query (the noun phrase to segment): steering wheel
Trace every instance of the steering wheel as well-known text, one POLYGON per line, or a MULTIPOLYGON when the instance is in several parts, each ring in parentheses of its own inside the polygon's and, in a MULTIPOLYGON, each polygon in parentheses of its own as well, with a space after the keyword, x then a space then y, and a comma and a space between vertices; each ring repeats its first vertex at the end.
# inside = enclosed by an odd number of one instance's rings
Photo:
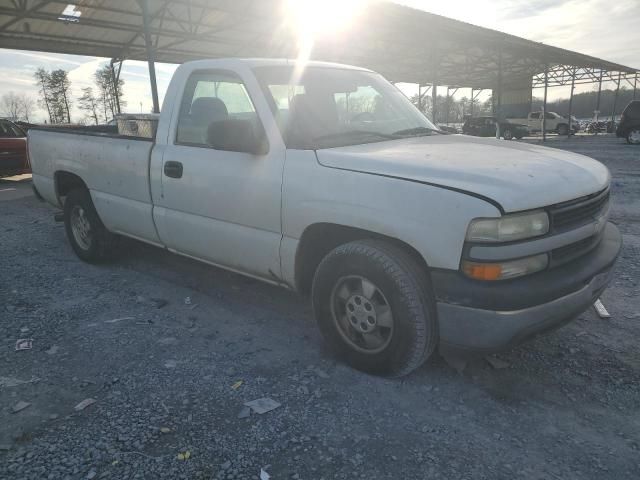
POLYGON ((350 121, 353 122, 358 122, 375 121, 375 116, 370 112, 364 111, 366 112, 361 112, 353 116, 350 121))

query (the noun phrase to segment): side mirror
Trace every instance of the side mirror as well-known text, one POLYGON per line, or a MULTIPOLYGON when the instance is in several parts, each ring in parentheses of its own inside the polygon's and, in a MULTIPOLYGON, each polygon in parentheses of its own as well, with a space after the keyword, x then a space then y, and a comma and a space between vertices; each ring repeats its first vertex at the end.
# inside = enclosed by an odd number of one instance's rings
POLYGON ((207 144, 213 148, 218 150, 240 152, 256 155, 264 155, 268 153, 269 148, 265 133, 260 126, 258 133, 252 124, 249 120, 231 119, 224 120, 212 122, 209 126, 207 132, 207 144))

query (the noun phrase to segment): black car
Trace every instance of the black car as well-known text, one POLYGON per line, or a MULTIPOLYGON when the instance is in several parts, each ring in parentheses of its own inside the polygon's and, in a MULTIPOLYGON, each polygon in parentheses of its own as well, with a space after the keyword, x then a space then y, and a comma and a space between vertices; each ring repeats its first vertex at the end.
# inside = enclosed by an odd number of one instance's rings
POLYGON ((640 145, 640 100, 632 100, 626 107, 623 112, 616 131, 616 136, 619 137, 626 138, 627 142, 630 144, 640 145))
MULTIPOLYGON (((482 117, 471 117, 466 119, 462 129, 463 134, 484 137, 496 137, 496 127, 498 120, 494 117, 484 116, 482 117)), ((529 133, 526 126, 518 124, 514 124, 503 121, 499 122, 500 128, 500 135, 506 140, 510 140, 514 138, 520 139, 529 133)))

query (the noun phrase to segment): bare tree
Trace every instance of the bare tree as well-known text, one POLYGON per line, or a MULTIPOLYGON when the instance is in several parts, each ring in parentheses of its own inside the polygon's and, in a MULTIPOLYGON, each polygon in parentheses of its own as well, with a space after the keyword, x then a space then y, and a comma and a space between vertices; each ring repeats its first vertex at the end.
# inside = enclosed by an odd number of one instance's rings
POLYGON ((36 105, 36 101, 30 96, 24 93, 23 93, 18 96, 21 109, 21 118, 29 124, 34 109, 36 105))
POLYGON ((34 75, 37 85, 39 88, 40 98, 39 102, 42 107, 47 110, 48 115, 50 123, 55 123, 53 113, 51 106, 50 99, 51 93, 49 88, 50 82, 50 75, 47 71, 42 68, 38 68, 34 75))
POLYGON ((71 123, 70 112, 70 107, 71 103, 70 98, 70 89, 71 85, 68 76, 68 72, 61 69, 51 71, 49 78, 49 89, 52 94, 51 98, 53 107, 55 112, 55 118, 57 119, 57 123, 71 123))
POLYGON ((98 115, 100 106, 98 100, 94 95, 92 87, 86 87, 82 89, 83 95, 79 99, 80 104, 79 107, 82 110, 86 112, 86 116, 90 118, 98 125, 99 121, 98 115))
POLYGON ((24 120, 28 122, 35 104, 34 99, 23 93, 21 94, 17 94, 11 91, 2 96, 0 100, 0 106, 3 115, 15 120, 24 120))
POLYGON ((14 120, 19 120, 21 111, 20 101, 19 97, 12 91, 7 93, 2 96, 1 101, 2 113, 6 116, 14 120))
POLYGON ((104 114, 104 120, 107 121, 114 117, 120 111, 120 107, 126 105, 126 102, 122 100, 124 94, 123 90, 124 84, 124 80, 120 79, 116 82, 115 77, 115 73, 112 65, 107 65, 97 70, 94 75, 95 82, 98 89, 98 99, 102 110, 104 114))

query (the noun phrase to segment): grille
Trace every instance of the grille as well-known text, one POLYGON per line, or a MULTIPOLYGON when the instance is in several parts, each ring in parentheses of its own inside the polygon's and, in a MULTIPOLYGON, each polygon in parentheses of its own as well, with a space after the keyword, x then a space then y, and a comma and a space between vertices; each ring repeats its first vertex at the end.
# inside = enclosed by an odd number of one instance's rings
POLYGON ((554 231, 558 231, 567 230, 589 222, 605 213, 608 207, 610 194, 609 189, 603 191, 577 200, 568 202, 551 207, 550 212, 554 231))
POLYGON ((595 235, 556 249, 551 252, 551 258, 554 265, 566 262, 578 257, 586 253, 597 244, 599 237, 595 235))

